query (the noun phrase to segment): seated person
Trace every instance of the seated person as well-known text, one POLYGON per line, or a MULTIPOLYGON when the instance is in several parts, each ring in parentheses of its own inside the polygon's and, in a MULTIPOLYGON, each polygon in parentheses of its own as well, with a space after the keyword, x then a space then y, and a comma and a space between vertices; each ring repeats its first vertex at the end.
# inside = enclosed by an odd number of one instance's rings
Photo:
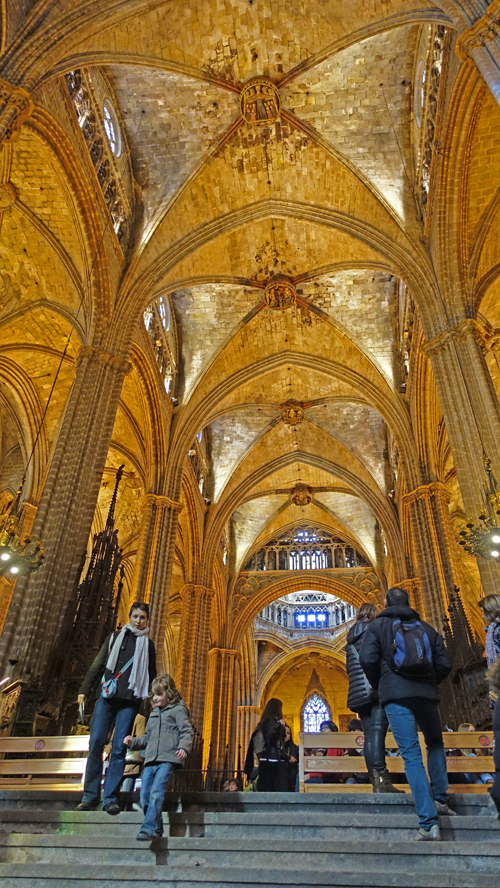
MULTIPOLYGON (((367 773, 352 773, 344 775, 346 784, 368 784, 370 781, 369 777, 367 773)), ((362 724, 360 718, 353 718, 350 722, 348 728, 348 732, 362 732, 362 724)), ((347 749, 347 756, 364 756, 364 750, 363 746, 347 749)))
MULTIPOLYGON (((311 772, 306 782, 325 783, 338 783, 342 782, 341 778, 336 774, 311 772)), ((323 748, 310 749, 310 754, 316 756, 324 756, 333 757, 344 756, 346 750, 338 748, 323 748)), ((337 725, 331 720, 327 720, 320 723, 319 732, 329 732, 338 733, 339 729, 337 725)))

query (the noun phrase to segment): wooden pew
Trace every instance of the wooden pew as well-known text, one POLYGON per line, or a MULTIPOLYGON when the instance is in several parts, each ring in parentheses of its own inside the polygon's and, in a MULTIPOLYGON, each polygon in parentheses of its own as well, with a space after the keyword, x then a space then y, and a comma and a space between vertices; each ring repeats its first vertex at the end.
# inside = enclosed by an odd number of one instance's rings
POLYGON ((0 787, 33 789, 82 790, 89 744, 89 735, 74 735, 70 736, 40 737, 0 737, 0 787))
MULTIPOLYGON (((348 755, 333 757, 305 754, 306 749, 336 748, 346 750, 364 748, 364 734, 359 732, 340 733, 300 733, 299 738, 299 788, 301 792, 372 792, 371 784, 321 783, 307 783, 308 773, 341 774, 343 779, 350 774, 367 774, 367 769, 364 757, 360 755, 352 756, 348 755)), ((443 734, 445 750, 463 749, 491 751, 493 743, 493 732, 456 732, 443 734)), ((447 756, 447 774, 460 773, 489 773, 493 777, 495 769, 492 755, 477 755, 473 756, 447 756)), ((488 793, 489 784, 470 784, 450 784, 448 792, 471 793, 488 793)), ((400 756, 386 756, 386 765, 390 774, 404 774, 404 762, 400 756)), ((393 736, 389 731, 385 743, 386 749, 390 750, 398 748, 393 736)), ((423 735, 419 734, 424 764, 428 763, 423 735)), ((397 784, 399 789, 410 792, 408 784, 397 784)))

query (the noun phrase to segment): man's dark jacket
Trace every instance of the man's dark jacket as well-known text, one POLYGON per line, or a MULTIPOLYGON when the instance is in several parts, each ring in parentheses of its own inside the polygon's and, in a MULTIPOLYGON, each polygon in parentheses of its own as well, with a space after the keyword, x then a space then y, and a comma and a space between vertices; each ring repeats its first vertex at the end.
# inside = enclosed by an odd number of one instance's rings
MULTIPOLYGON (((134 654, 136 642, 136 636, 127 629, 118 655, 116 668, 113 673, 105 667, 113 643, 119 632, 118 630, 108 637, 91 666, 79 690, 78 694, 83 694, 88 698, 95 687, 99 696, 101 692, 100 681, 103 676, 105 680, 115 677, 134 654)), ((129 700, 139 707, 142 701, 136 697, 128 685, 133 664, 117 681, 117 692, 114 699, 129 700)), ((149 684, 156 678, 156 655, 154 643, 149 639, 149 684)))
POLYGON ((452 664, 441 637, 430 625, 424 622, 411 607, 400 605, 396 605, 383 610, 366 630, 360 652, 360 663, 372 687, 378 690, 380 702, 383 706, 391 702, 399 702, 413 698, 423 698, 439 703, 438 684, 451 672, 452 664), (409 677, 398 674, 390 667, 393 651, 393 621, 399 618, 404 621, 420 620, 428 635, 432 651, 434 675, 427 677, 409 677))

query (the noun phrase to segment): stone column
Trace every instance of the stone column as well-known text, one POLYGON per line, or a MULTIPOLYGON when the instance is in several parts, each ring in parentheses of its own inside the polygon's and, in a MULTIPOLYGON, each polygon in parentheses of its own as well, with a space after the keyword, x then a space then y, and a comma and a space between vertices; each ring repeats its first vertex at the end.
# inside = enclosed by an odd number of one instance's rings
POLYGON ((449 595, 453 593, 453 589, 457 576, 454 535, 448 509, 449 497, 445 487, 439 481, 417 488, 403 497, 403 504, 407 511, 411 535, 416 557, 416 568, 419 574, 420 583, 410 587, 415 599, 415 607, 438 631, 442 630, 443 621, 447 612, 449 595))
POLYGON ((236 732, 237 740, 237 749, 240 745, 242 753, 241 764, 243 767, 250 738, 257 725, 260 718, 261 712, 259 707, 251 705, 239 705, 237 708, 237 728, 236 732))
POLYGON ((179 638, 176 674, 176 683, 182 696, 189 708, 193 722, 201 733, 203 725, 207 672, 207 662, 210 639, 211 600, 215 591, 200 585, 186 584, 181 591, 181 597, 183 602, 179 638))
POLYGON ((30 97, 29 93, 20 87, 14 85, 0 78, 0 142, 15 141, 18 136, 22 125, 26 119, 30 116, 34 109, 34 104, 30 97))
POLYGON ((100 349, 83 346, 78 357, 76 378, 68 400, 61 429, 33 528, 33 538, 42 540, 46 553, 46 563, 28 580, 17 582, 0 644, 0 654, 5 666, 7 660, 15 661, 17 665, 15 678, 39 676, 43 679, 50 652, 62 628, 66 606, 77 581, 79 567, 86 549, 123 382, 128 363, 100 349))
POLYGON ((226 747, 229 748, 228 764, 230 769, 235 766, 237 693, 239 677, 239 669, 241 656, 238 651, 219 648, 212 648, 208 654, 208 668, 205 719, 203 732, 205 740, 211 747, 211 760, 212 768, 220 770, 224 767, 226 747))
POLYGON ((498 104, 500 105, 500 0, 494 0, 489 5, 486 13, 458 37, 455 48, 455 52, 462 61, 470 60, 475 63, 498 104))
POLYGON ((147 601, 151 606, 151 636, 157 647, 158 665, 162 660, 165 671, 169 671, 169 665, 162 656, 163 652, 168 606, 166 591, 169 574, 173 558, 177 528, 178 516, 183 507, 182 503, 175 502, 164 496, 149 493, 144 496, 141 506, 141 533, 133 581, 133 599, 147 601))
MULTIPOLYGON (((430 358, 445 422, 466 514, 472 517, 475 524, 479 524, 478 516, 479 508, 484 502, 487 477, 483 460, 483 446, 491 462, 495 475, 500 481, 500 406, 483 353, 484 342, 479 325, 472 319, 466 319, 455 327, 440 334, 424 345, 424 350, 430 358)), ((500 585, 500 564, 479 559, 478 564, 485 594, 497 592, 500 585)))

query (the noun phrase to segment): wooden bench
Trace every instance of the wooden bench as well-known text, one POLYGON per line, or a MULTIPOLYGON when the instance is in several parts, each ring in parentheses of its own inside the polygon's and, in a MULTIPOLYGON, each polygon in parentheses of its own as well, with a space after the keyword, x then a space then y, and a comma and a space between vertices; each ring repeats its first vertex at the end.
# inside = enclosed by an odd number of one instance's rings
MULTIPOLYGON (((340 733, 300 733, 299 738, 299 788, 301 792, 372 792, 371 784, 321 783, 308 783, 307 778, 309 773, 342 775, 341 780, 351 774, 367 774, 367 768, 363 755, 326 756, 306 754, 306 750, 325 749, 360 750, 364 745, 364 734, 359 732, 340 733)), ((492 755, 477 755, 446 756, 448 774, 465 773, 494 774, 495 768, 492 755)), ((444 749, 492 750, 493 742, 493 732, 479 732, 443 733, 444 749)), ((448 792, 471 793, 488 793, 489 784, 450 783, 448 792)), ((387 756, 386 765, 390 774, 404 774, 404 764, 402 756, 387 756)), ((397 750, 397 745, 391 732, 388 732, 385 744, 387 750, 397 750)), ((427 765, 427 756, 423 735, 419 734, 424 764, 427 765)), ((408 784, 397 784, 399 789, 410 792, 408 784)))
POLYGON ((85 772, 89 742, 89 735, 74 735, 70 736, 40 737, 0 737, 0 787, 36 789, 60 789, 81 791, 85 772))

